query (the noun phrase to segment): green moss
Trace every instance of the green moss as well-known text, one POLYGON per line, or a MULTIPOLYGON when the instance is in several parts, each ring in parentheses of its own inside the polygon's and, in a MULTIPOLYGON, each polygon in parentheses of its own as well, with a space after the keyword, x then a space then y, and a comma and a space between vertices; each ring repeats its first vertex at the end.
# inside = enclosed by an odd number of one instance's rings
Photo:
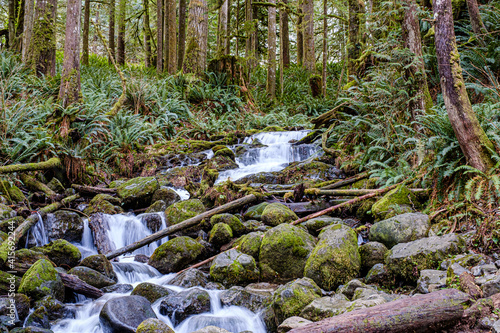
POLYGON ((147 282, 144 282, 139 284, 135 287, 131 293, 131 295, 138 295, 144 297, 152 303, 161 298, 172 294, 173 291, 169 289, 162 286, 147 282))
POLYGON ((234 249, 233 249, 226 252, 219 254, 214 260, 210 268, 210 275, 214 281, 220 282, 226 285, 232 285, 251 282, 257 280, 259 276, 259 272, 254 258, 239 251, 234 249))
POLYGON ((58 266, 64 265, 65 266, 72 267, 77 266, 81 259, 81 254, 79 249, 75 246, 67 241, 62 239, 58 239, 43 246, 44 247, 34 248, 34 250, 38 251, 48 256, 50 260, 54 262, 58 266))
POLYGON ((223 213, 225 214, 217 214, 211 217, 210 222, 211 225, 214 225, 220 222, 227 224, 231 229, 234 235, 240 235, 244 233, 246 229, 242 222, 235 216, 231 214, 223 213))
POLYGON ((221 246, 229 242, 233 236, 233 233, 231 229, 227 224, 220 222, 216 224, 215 224, 211 231, 210 232, 209 242, 215 245, 221 246))
POLYGON ((122 200, 122 206, 130 208, 138 208, 150 206, 152 197, 155 191, 159 188, 159 184, 155 177, 139 177, 137 178, 133 178, 118 186, 117 190, 117 194, 122 200))
POLYGON ((298 219, 298 217, 291 209, 284 205, 279 203, 271 203, 265 207, 262 213, 262 220, 266 225, 276 226, 283 223, 289 223, 298 219))
POLYGON ((407 205, 411 207, 418 206, 418 201, 413 193, 405 186, 401 185, 395 189, 390 191, 386 194, 372 206, 372 212, 374 216, 378 219, 382 219, 387 218, 387 214, 392 210, 394 210, 394 206, 403 205, 407 205))
POLYGON ((263 212, 265 208, 270 204, 266 202, 263 202, 257 205, 253 206, 252 206, 245 212, 244 217, 246 219, 253 219, 260 220, 263 212))
POLYGON ((59 275, 50 262, 44 259, 40 259, 25 273, 21 281, 19 292, 27 295, 36 300, 40 299, 46 296, 52 296, 60 301, 64 301, 64 286, 59 275))
POLYGON ((260 248, 262 240, 264 233, 259 231, 257 232, 253 232, 248 234, 241 237, 236 241, 234 245, 237 246, 240 251, 253 257, 257 260, 259 259, 260 248))
POLYGON ((186 267, 200 255, 201 255, 204 250, 204 246, 189 237, 176 237, 161 245, 156 249, 150 258, 148 264, 154 267, 164 274, 178 271, 186 267))
POLYGON ((265 128, 260 132, 281 132, 285 130, 281 127, 277 126, 269 126, 265 128))
POLYGON ((188 200, 182 201, 175 203, 167 208, 165 211, 165 216, 168 225, 175 225, 183 221, 196 216, 206 211, 202 202, 198 199, 190 199, 188 200))
POLYGON ((11 185, 11 183, 7 181, 0 181, 0 193, 4 194, 8 199, 9 197, 9 201, 13 203, 22 202, 26 199, 24 195, 18 187, 14 185, 11 185))
POLYGON ((228 148, 222 148, 224 149, 220 149, 216 151, 215 150, 214 157, 220 156, 223 156, 228 158, 234 161, 235 159, 235 155, 233 151, 228 148))
POLYGON ((321 290, 314 281, 308 278, 302 278, 290 282, 277 289, 273 296, 272 304, 271 305, 276 315, 277 322, 281 322, 285 319, 294 316, 298 316, 304 307, 316 299, 321 297, 321 290))

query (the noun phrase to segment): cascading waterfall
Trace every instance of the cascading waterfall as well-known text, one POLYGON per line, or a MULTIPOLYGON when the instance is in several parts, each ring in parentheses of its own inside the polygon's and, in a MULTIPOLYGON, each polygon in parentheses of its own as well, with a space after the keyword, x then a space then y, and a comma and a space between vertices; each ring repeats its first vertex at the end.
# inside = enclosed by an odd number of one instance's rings
POLYGON ((38 247, 45 245, 49 243, 48 238, 43 221, 43 220, 41 216, 37 211, 38 220, 36 224, 28 231, 26 239, 26 247, 28 247, 29 243, 30 240, 33 239, 35 243, 35 246, 38 247))

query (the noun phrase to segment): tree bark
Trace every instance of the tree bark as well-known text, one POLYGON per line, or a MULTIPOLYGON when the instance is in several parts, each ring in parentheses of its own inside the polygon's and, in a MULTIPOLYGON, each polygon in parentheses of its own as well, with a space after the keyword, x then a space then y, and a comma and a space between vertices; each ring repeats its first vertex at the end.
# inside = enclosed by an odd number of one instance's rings
POLYGON ((43 162, 32 163, 20 164, 15 164, 3 166, 0 166, 0 174, 7 173, 20 172, 33 171, 44 170, 48 170, 54 168, 62 167, 61 160, 55 157, 43 162))
POLYGON ((477 0, 467 0, 467 6, 471 24, 473 32, 477 35, 479 36, 480 40, 484 39, 485 34, 487 34, 487 30, 481 18, 478 5, 477 0))
POLYGON ((460 63, 460 57, 456 45, 452 12, 451 0, 436 0, 433 4, 435 22, 435 44, 438 63, 438 67, 441 79, 441 86, 443 97, 449 118, 461 148, 469 164, 473 167, 481 171, 486 172, 494 166, 494 162, 491 158, 491 152, 495 148, 481 127, 477 118, 473 110, 467 93, 460 63))
POLYGON ((167 28, 168 26, 166 42, 168 50, 168 54, 167 69, 169 74, 174 74, 177 70, 177 50, 176 19, 176 5, 175 0, 166 0, 167 19, 168 23, 167 28))
POLYGON ((82 58, 82 64, 84 65, 88 65, 89 63, 89 40, 90 18, 90 0, 85 0, 84 7, 83 33, 82 58))
POLYGON ((29 58, 28 65, 35 71, 38 76, 44 75, 49 76, 54 76, 56 69, 55 59, 56 51, 56 36, 55 32, 56 26, 56 22, 57 0, 40 0, 36 2, 35 16, 32 36, 29 44, 28 57, 29 58))
POLYGON ((203 73, 206 67, 207 48, 208 36, 208 15, 207 0, 191 0, 189 4, 189 15, 187 33, 187 43, 186 54, 184 64, 184 73, 193 73, 200 75, 203 73))
POLYGON ((157 0, 157 64, 156 62, 157 72, 159 73, 163 72, 163 53, 164 46, 163 42, 164 34, 164 13, 163 0, 157 0))
MULTIPOLYGON (((267 78, 266 89, 267 93, 271 100, 274 100, 276 96, 276 7, 270 6, 268 10, 268 61, 267 78)), ((272 4, 276 4, 276 0, 268 0, 272 4)))
POLYGON ((445 289, 422 295, 401 299, 372 307, 346 313, 290 330, 289 333, 352 333, 356 332, 375 333, 424 332, 440 332, 444 328, 456 325, 462 318, 464 311, 470 300, 468 295, 455 289, 445 289))
POLYGON ((94 243, 96 247, 99 254, 103 254, 105 255, 112 252, 114 249, 113 243, 109 238, 107 233, 109 229, 108 221, 105 218, 103 213, 95 213, 90 216, 89 223, 89 227, 93 233, 94 243))
POLYGON ((74 103, 81 101, 80 65, 80 27, 81 5, 81 0, 68 0, 67 5, 65 42, 63 68, 61 78, 61 83, 58 97, 62 102, 64 108, 74 103))
POLYGON ((417 5, 415 0, 404 0, 403 2, 404 14, 402 24, 404 46, 413 53, 415 58, 405 71, 407 79, 412 78, 414 83, 410 92, 411 98, 409 106, 414 121, 418 119, 420 114, 424 114, 429 112, 432 106, 432 98, 431 98, 428 86, 423 58, 422 45, 420 33, 420 27, 417 15, 417 5))
POLYGON ((314 27, 314 0, 304 0, 303 11, 304 9, 304 18, 302 23, 304 28, 303 29, 303 45, 304 57, 303 55, 304 66, 308 71, 313 72, 315 71, 315 50, 314 27))
POLYGON ((115 16, 116 0, 109 0, 109 28, 108 43, 108 47, 110 51, 111 56, 108 55, 108 62, 109 64, 113 64, 113 62, 111 58, 116 59, 115 40, 115 16))
POLYGON ((303 27, 303 0, 298 0, 298 6, 297 11, 298 13, 296 30, 297 32, 297 65, 302 67, 303 63, 304 49, 303 27))
POLYGON ((118 189, 112 188, 105 188, 88 186, 73 184, 70 186, 82 195, 87 195, 94 196, 97 194, 105 193, 108 194, 116 194, 117 190, 118 189))
POLYGON ((183 68, 183 63, 185 54, 186 34, 186 0, 179 0, 179 16, 178 39, 178 49, 177 47, 178 53, 177 60, 178 62, 177 69, 180 70, 183 68))
POLYGON ((221 56, 226 55, 226 53, 228 42, 228 15, 229 5, 228 7, 229 0, 224 0, 219 10, 218 20, 217 39, 217 57, 221 56))
POLYGON ((50 189, 48 186, 41 182, 37 180, 33 177, 29 175, 25 174, 21 174, 20 178, 25 186, 26 185, 31 191, 37 192, 35 191, 40 191, 44 193, 50 198, 55 198, 57 195, 57 193, 50 189))
POLYGON ((81 294, 87 297, 95 299, 99 298, 105 294, 99 289, 94 287, 79 279, 77 276, 64 273, 58 273, 65 287, 79 294, 81 294))
POLYGON ((245 56, 246 56, 249 69, 250 72, 256 63, 256 56, 255 52, 256 46, 256 26, 254 20, 254 14, 252 6, 252 0, 245 0, 245 23, 246 37, 245 56))
POLYGON ((325 98, 326 98, 327 76, 327 64, 328 50, 327 45, 328 35, 327 14, 328 13, 327 8, 327 0, 323 0, 323 46, 323 53, 322 74, 322 79, 323 83, 322 88, 322 93, 324 97, 325 98))
POLYGON ((121 65, 125 65, 125 44, 126 22, 126 0, 119 0, 119 2, 118 37, 116 62, 121 65))
POLYGON ((30 48, 30 42, 32 37, 33 31, 34 18, 34 14, 35 0, 25 0, 24 19, 23 39, 22 46, 22 59, 23 63, 28 63, 28 52, 30 48))
POLYGON ((284 6, 280 8, 279 12, 280 14, 280 46, 281 60, 283 68, 288 68, 290 64, 290 50, 289 27, 289 18, 288 9, 286 6, 288 4, 288 0, 283 0, 284 6))
POLYGON ((150 26, 149 3, 149 0, 143 0, 144 12, 144 33, 145 55, 145 66, 150 68, 151 64, 151 38, 152 40, 150 26))
POLYGON ((8 48, 13 51, 20 52, 22 44, 20 36, 23 31, 24 21, 24 15, 25 5, 24 0, 8 0, 8 20, 7 24, 8 34, 8 48))
POLYGON ((365 16, 364 2, 360 0, 349 0, 348 3, 349 10, 348 27, 349 31, 348 38, 348 64, 347 68, 348 76, 348 81, 351 81, 350 76, 355 76, 361 74, 360 66, 356 65, 356 60, 361 56, 364 46, 365 16))

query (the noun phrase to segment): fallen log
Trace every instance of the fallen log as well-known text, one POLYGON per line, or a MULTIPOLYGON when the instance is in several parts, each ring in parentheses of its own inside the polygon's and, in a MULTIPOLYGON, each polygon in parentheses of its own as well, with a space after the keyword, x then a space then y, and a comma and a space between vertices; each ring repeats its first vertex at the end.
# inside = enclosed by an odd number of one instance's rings
POLYGON ((54 168, 61 167, 61 159, 55 157, 43 162, 34 163, 18 164, 0 166, 0 174, 4 173, 23 172, 29 171, 46 170, 54 168))
POLYGON ((39 216, 43 217, 47 214, 57 210, 63 207, 71 202, 81 197, 77 194, 63 199, 59 202, 56 202, 42 208, 37 212, 39 213, 32 214, 12 232, 12 234, 9 233, 9 237, 0 245, 0 266, 4 264, 7 260, 10 252, 12 252, 15 248, 20 239, 25 235, 27 231, 39 221, 39 216))
POLYGON ((334 189, 353 184, 354 183, 358 181, 369 177, 369 173, 367 172, 363 172, 347 179, 336 182, 332 184, 321 187, 320 189, 324 190, 329 189, 334 189))
POLYGON ((92 286, 81 280, 76 276, 64 273, 58 273, 65 287, 72 290, 77 293, 95 299, 99 298, 105 294, 99 289, 92 286))
POLYGON ((117 190, 118 189, 110 188, 105 188, 88 186, 73 184, 70 186, 77 191, 79 193, 83 195, 87 195, 89 194, 93 195, 100 194, 116 194, 117 190))
POLYGON ((25 174, 21 174, 20 178, 23 183, 32 191, 39 191, 44 193, 50 198, 55 198, 57 195, 57 193, 50 189, 48 186, 37 180, 32 176, 25 174))
POLYGON ((476 300, 483 297, 483 292, 479 286, 475 283, 475 279, 470 272, 463 272, 459 277, 459 282, 462 289, 465 292, 473 299, 476 300))
POLYGON ((302 214, 310 214, 326 209, 332 205, 336 205, 347 201, 347 199, 340 199, 338 200, 333 200, 327 203, 323 201, 313 202, 303 202, 289 203, 285 203, 278 201, 273 202, 279 202, 289 208, 298 215, 302 214))
POLYGON ((369 308, 357 310, 303 326, 289 331, 291 333, 353 333, 357 332, 372 333, 429 332, 441 332, 444 328, 456 325, 463 316, 465 307, 470 300, 468 295, 455 289, 445 289, 422 295, 401 299, 369 308))
MULTIPOLYGON (((306 195, 319 196, 323 195, 328 196, 363 196, 368 194, 375 193, 380 190, 374 189, 345 189, 347 190, 342 189, 326 190, 314 188, 304 190, 306 195)), ((271 191, 267 194, 283 196, 287 193, 293 193, 293 190, 279 190, 275 191, 271 191)), ((428 190, 425 189, 410 189, 411 192, 416 193, 420 193, 428 190)))
POLYGON ((109 230, 109 225, 103 213, 95 213, 90 216, 89 223, 89 227, 93 234, 94 244, 96 247, 99 254, 106 254, 112 252, 114 248, 112 241, 109 239, 107 231, 109 230))
POLYGON ((226 212, 244 205, 251 203, 257 199, 256 195, 251 194, 218 207, 186 220, 182 222, 157 232, 143 239, 121 248, 106 255, 107 260, 112 259, 120 255, 131 252, 135 250, 165 237, 169 235, 197 224, 205 219, 207 219, 214 215, 226 212))

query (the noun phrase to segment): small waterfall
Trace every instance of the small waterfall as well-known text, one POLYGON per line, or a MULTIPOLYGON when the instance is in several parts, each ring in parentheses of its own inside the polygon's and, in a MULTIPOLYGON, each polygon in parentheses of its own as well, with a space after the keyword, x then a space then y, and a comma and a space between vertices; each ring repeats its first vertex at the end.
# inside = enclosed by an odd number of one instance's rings
POLYGON ((37 211, 36 215, 37 213, 38 220, 36 224, 28 231, 26 241, 26 246, 24 247, 28 247, 30 239, 30 235, 32 237, 35 243, 34 243, 36 247, 40 247, 49 243, 48 236, 45 230, 45 227, 41 216, 37 211))
POLYGON ((126 260, 122 260, 119 262, 112 263, 113 267, 118 279, 118 283, 125 284, 130 284, 134 285, 154 278, 162 277, 161 273, 151 266, 142 263, 131 261, 127 258, 126 260))
POLYGON ((77 246, 80 251, 82 255, 82 259, 87 257, 93 255, 97 254, 97 248, 95 247, 91 229, 90 229, 89 225, 89 221, 86 217, 85 219, 83 219, 84 224, 84 228, 81 243, 76 243, 73 245, 77 246))

